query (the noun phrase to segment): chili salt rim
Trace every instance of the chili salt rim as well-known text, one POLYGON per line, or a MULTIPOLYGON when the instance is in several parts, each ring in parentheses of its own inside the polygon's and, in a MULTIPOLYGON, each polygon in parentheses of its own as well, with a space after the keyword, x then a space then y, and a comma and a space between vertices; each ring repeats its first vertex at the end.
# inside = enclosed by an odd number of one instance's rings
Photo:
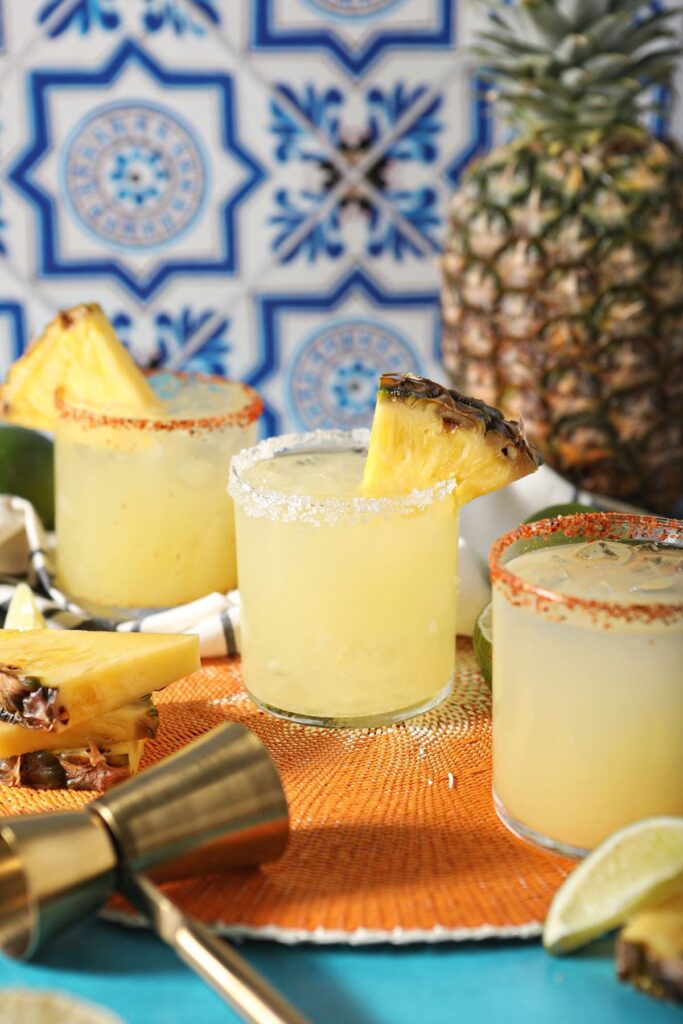
POLYGON ((546 616, 551 612, 565 612, 584 611, 594 622, 601 618, 651 625, 655 623, 668 626, 683 620, 683 602, 656 602, 645 604, 626 604, 561 594, 521 579, 503 565, 501 560, 505 551, 515 542, 562 532, 565 536, 586 542, 598 540, 634 540, 662 542, 671 539, 679 539, 683 547, 683 523, 678 520, 650 515, 602 512, 591 512, 557 516, 521 525, 498 538, 492 545, 488 558, 491 581, 504 587, 506 599, 516 606, 533 606, 535 612, 546 616), (627 535, 613 536, 616 527, 626 527, 627 535), (648 531, 658 536, 644 536, 648 531))
POLYGON ((322 523, 334 524, 345 520, 355 522, 367 520, 387 512, 404 516, 427 508, 437 501, 443 500, 455 491, 458 483, 453 478, 440 481, 428 488, 393 497, 312 498, 308 495, 291 495, 250 484, 242 475, 258 464, 282 454, 330 449, 367 448, 371 432, 363 427, 349 431, 336 429, 318 430, 301 434, 291 433, 268 438, 234 456, 231 461, 228 486, 228 493, 249 517, 270 519, 279 522, 308 522, 314 525, 322 523))
POLYGON ((157 413, 148 417, 119 415, 100 412, 87 406, 71 404, 65 399, 62 386, 55 390, 54 403, 60 418, 74 421, 89 428, 105 427, 166 432, 178 430, 210 430, 228 427, 247 427, 260 417, 264 407, 263 399, 250 385, 219 376, 181 371, 162 370, 157 373, 146 374, 147 379, 153 379, 157 376, 167 375, 180 380, 190 380, 234 388, 244 393, 244 403, 238 410, 209 416, 189 417, 160 417, 157 413))

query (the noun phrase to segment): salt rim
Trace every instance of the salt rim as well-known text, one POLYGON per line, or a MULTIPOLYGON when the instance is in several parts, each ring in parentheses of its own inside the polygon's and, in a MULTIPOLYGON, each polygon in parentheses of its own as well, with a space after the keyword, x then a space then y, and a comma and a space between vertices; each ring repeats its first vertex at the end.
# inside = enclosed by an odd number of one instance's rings
POLYGON ((650 514, 641 515, 596 511, 553 517, 522 524, 495 540, 490 550, 488 559, 491 581, 494 587, 499 586, 510 604, 532 609, 542 617, 558 623, 571 616, 583 615, 596 626, 612 629, 619 625, 638 624, 680 627, 683 623, 683 603, 670 601, 645 604, 632 604, 568 595, 526 581, 509 569, 504 561, 509 548, 518 541, 539 537, 548 537, 557 532, 582 540, 653 540, 663 543, 673 541, 672 546, 680 547, 683 530, 682 521, 650 514), (620 528, 626 531, 626 536, 613 534, 620 528), (642 537, 648 530, 651 536, 642 537))
POLYGON ((64 397, 64 390, 61 386, 56 389, 54 400, 59 419, 77 422, 80 426, 93 429, 103 427, 155 432, 211 430, 236 427, 241 429, 256 421, 263 411, 264 404, 259 394, 250 385, 224 377, 181 371, 161 370, 145 375, 148 380, 167 374, 181 380, 193 380, 209 384, 217 384, 227 389, 241 391, 244 400, 238 408, 229 412, 192 416, 170 416, 155 412, 145 416, 138 414, 118 414, 101 411, 83 404, 71 403, 64 397))
POLYGON ((248 484, 243 475, 259 463, 285 453, 330 448, 368 447, 370 431, 364 427, 349 431, 336 429, 318 430, 301 434, 291 433, 268 438, 234 456, 231 461, 228 488, 228 493, 248 516, 282 522, 304 522, 314 525, 334 525, 340 522, 364 522, 382 514, 407 515, 422 510, 452 494, 458 485, 453 478, 440 481, 429 488, 394 497, 313 498, 306 495, 289 495, 248 484))

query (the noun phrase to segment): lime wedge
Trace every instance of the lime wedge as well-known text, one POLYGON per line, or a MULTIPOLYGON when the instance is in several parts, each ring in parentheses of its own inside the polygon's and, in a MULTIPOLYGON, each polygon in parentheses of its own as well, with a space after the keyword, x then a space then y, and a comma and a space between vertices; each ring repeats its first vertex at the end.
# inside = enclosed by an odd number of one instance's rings
POLYGON ((7 611, 4 628, 24 631, 48 628, 47 624, 37 605, 33 592, 26 583, 19 583, 16 587, 7 611))
POLYGON ((490 687, 492 680, 492 605, 490 601, 480 613, 476 621, 473 633, 473 645, 476 658, 485 681, 490 687))
POLYGON ((590 853, 565 881, 554 897, 544 925, 543 944, 549 952, 560 954, 576 949, 621 924, 632 914, 665 898, 683 886, 683 817, 657 817, 637 821, 617 831, 590 853))

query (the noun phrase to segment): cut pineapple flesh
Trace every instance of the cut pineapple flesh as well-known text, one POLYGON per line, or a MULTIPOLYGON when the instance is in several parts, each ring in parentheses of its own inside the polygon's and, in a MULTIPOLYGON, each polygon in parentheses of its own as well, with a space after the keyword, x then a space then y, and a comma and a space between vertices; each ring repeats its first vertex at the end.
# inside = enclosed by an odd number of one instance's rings
POLYGON ((455 498, 460 507, 477 497, 498 489, 534 471, 543 460, 528 442, 520 425, 514 421, 506 421, 500 412, 480 402, 421 377, 388 373, 380 378, 362 489, 367 496, 392 496, 430 487, 442 479, 457 479, 455 498))
POLYGON ((2 630, 0 634, 0 719, 32 729, 57 731, 93 719, 141 697, 199 669, 198 637, 194 635, 168 635, 67 630, 37 630, 25 632, 2 630))
POLYGON ((129 414, 148 415, 162 412, 162 406, 130 355, 119 340, 106 316, 98 304, 84 304, 59 313, 47 327, 44 333, 10 369, 1 391, 1 410, 4 418, 20 425, 37 429, 54 430, 56 419, 54 396, 59 387, 66 402, 87 405, 102 409, 115 409, 129 414))
POLYGON ((152 738, 156 735, 159 719, 158 712, 149 695, 138 700, 108 712, 94 719, 77 723, 59 731, 32 729, 5 721, 0 721, 0 760, 34 752, 86 748, 91 742, 102 750, 123 742, 152 738))
POLYGON ((635 915, 622 930, 618 938, 616 955, 617 971, 620 978, 629 981, 636 987, 656 997, 683 1002, 683 888, 664 901, 635 915))
POLYGON ((0 782, 12 786, 20 786, 38 789, 57 789, 62 788, 103 792, 137 772, 144 751, 145 739, 125 741, 100 748, 92 742, 82 748, 73 748, 50 751, 42 750, 0 760, 0 782))
POLYGON ((4 625, 5 629, 24 631, 47 628, 46 620, 39 609, 33 592, 27 584, 22 582, 17 585, 8 607, 4 625))

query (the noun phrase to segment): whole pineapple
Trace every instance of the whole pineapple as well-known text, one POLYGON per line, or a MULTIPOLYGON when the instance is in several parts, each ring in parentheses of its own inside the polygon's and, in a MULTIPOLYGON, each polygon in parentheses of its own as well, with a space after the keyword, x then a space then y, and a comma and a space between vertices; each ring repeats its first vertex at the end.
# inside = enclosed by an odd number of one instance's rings
POLYGON ((443 264, 444 280, 442 301, 444 362, 458 388, 502 409, 509 418, 523 416, 525 426, 552 466, 582 487, 661 511, 671 511, 683 493, 683 156, 674 144, 657 140, 642 126, 642 113, 655 85, 669 85, 679 52, 672 26, 673 11, 661 11, 640 0, 516 0, 515 5, 479 0, 490 13, 489 29, 481 34, 483 60, 517 132, 514 140, 471 165, 452 201, 443 264))

